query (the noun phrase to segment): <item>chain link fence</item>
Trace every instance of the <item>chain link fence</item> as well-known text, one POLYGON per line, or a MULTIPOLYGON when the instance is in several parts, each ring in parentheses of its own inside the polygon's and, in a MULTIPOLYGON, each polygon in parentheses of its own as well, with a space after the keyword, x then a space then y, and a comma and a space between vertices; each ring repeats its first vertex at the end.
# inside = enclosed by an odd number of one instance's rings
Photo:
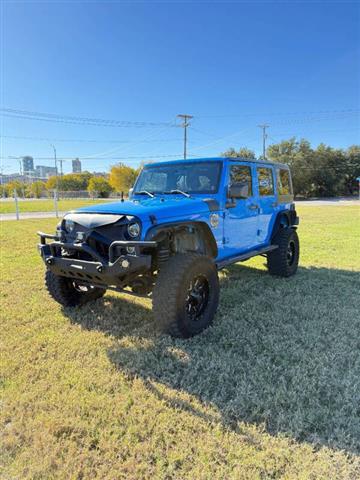
POLYGON ((80 191, 60 191, 56 190, 48 191, 43 195, 38 198, 27 198, 19 194, 15 188, 12 197, 2 198, 1 201, 0 213, 3 218, 10 217, 18 220, 22 218, 36 217, 37 215, 48 214, 47 216, 53 216, 58 217, 67 211, 94 203, 112 202, 121 199, 120 194, 113 193, 106 198, 93 194, 89 194, 88 190, 80 191))

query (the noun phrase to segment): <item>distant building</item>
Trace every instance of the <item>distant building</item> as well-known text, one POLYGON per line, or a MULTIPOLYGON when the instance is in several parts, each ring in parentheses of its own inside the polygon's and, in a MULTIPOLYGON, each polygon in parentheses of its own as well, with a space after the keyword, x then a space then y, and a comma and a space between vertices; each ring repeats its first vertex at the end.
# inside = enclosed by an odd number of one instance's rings
POLYGON ((33 174, 34 170, 34 162, 33 157, 29 156, 26 156, 22 158, 22 166, 23 174, 25 175, 29 175, 33 174))
POLYGON ((81 161, 77 158, 73 160, 72 161, 72 172, 75 173, 81 173, 82 169, 81 168, 81 161))
POLYGON ((22 175, 18 173, 4 174, 0 175, 0 185, 5 185, 11 182, 16 181, 17 181, 21 183, 30 184, 35 181, 39 181, 37 180, 43 181, 45 177, 41 177, 37 175, 35 171, 30 175, 22 175))
POLYGON ((10 174, 4 174, 0 175, 0 182, 3 186, 4 185, 13 181, 17 181, 24 182, 26 179, 27 178, 22 175, 17 173, 14 173, 10 174))
POLYGON ((36 175, 37 177, 46 178, 53 176, 57 174, 57 168, 48 166, 39 165, 37 166, 36 167, 36 175))

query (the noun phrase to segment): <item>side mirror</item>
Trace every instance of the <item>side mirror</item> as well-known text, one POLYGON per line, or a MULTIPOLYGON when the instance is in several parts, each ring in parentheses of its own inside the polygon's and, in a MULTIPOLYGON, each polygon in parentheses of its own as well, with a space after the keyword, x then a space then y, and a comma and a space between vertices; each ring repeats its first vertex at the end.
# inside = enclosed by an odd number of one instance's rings
POLYGON ((228 189, 228 196, 229 198, 246 199, 249 197, 249 186, 247 182, 243 182, 239 183, 235 183, 230 185, 228 189))

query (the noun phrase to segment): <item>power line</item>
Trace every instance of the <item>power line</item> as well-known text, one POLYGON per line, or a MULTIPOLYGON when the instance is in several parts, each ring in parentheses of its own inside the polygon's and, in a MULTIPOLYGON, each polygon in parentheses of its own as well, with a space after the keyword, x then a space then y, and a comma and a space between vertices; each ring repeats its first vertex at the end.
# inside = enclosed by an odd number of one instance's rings
MULTIPOLYGON (((115 157, 94 158, 90 157, 76 157, 80 159, 78 160, 84 161, 95 160, 93 161, 106 160, 120 160, 135 159, 158 158, 167 158, 176 157, 180 158, 182 154, 167 154, 165 155, 153 155, 137 156, 115 157)), ((341 168, 345 168, 354 166, 358 166, 360 169, 360 163, 343 162, 339 165, 334 165, 330 166, 328 165, 316 167, 314 169, 324 169, 328 168, 332 169, 341 168)), ((7 157, 0 157, 0 159, 7 160, 13 160, 20 161, 24 156, 9 156, 7 157)), ((60 157, 56 156, 57 161, 71 161, 74 157, 60 157)), ((34 157, 34 160, 54 160, 54 156, 52 157, 34 157)), ((310 169, 315 167, 301 166, 297 166, 296 168, 301 168, 310 169)), ((201 158, 201 156, 197 155, 192 155, 192 157, 201 158)))
MULTIPOLYGON (((232 134, 223 136, 212 142, 204 145, 196 146, 192 148, 192 151, 196 150, 200 150, 208 147, 216 143, 218 143, 226 139, 237 136, 250 130, 251 130, 251 127, 248 127, 232 134)), ((287 125, 303 123, 308 123, 314 121, 316 121, 327 120, 323 118, 316 118, 312 117, 314 118, 303 119, 299 119, 296 121, 282 122, 278 122, 272 123, 271 127, 278 125, 287 125)), ((256 138, 252 136, 251 137, 247 136, 246 139, 249 140, 249 138, 256 138)), ((293 136, 298 136, 295 134, 293 134, 293 136)), ((275 136, 279 136, 276 133, 275 136)))
MULTIPOLYGON (((324 129, 319 130, 315 130, 317 134, 322 133, 328 133, 347 132, 353 130, 357 130, 358 132, 359 128, 356 126, 352 127, 348 127, 344 129, 335 129, 333 128, 329 130, 330 129, 322 130, 324 129)), ((278 141, 273 138, 276 137, 298 137, 304 134, 306 135, 307 133, 306 131, 302 130, 303 134, 291 132, 283 133, 274 133, 271 137, 269 134, 269 137, 274 141, 278 141)))
POLYGON ((196 147, 192 148, 192 151, 197 150, 201 150, 208 147, 220 142, 226 139, 234 137, 244 133, 250 130, 252 128, 248 127, 244 129, 242 129, 240 130, 224 136, 220 137, 213 141, 207 144, 199 146, 194 146, 196 147))
MULTIPOLYGON (((158 158, 167 158, 176 157, 180 158, 183 154, 168 154, 164 155, 148 154, 149 155, 133 156, 127 156, 119 157, 121 156, 107 157, 92 157, 94 156, 86 157, 76 157, 82 161, 87 161, 91 160, 95 161, 104 160, 120 160, 135 159, 158 158)), ((5 160, 17 160, 22 158, 26 155, 20 156, 8 156, 0 157, 0 159, 5 160)), ((41 157, 33 156, 34 160, 53 160, 55 157, 41 157)), ((57 155, 57 160, 67 161, 71 161, 75 157, 58 157, 57 155)))
POLYGON ((315 115, 313 114, 320 115, 318 114, 325 115, 330 115, 340 113, 359 113, 360 109, 343 109, 339 110, 331 110, 309 111, 286 112, 258 113, 239 113, 231 114, 233 113, 221 114, 196 115, 197 118, 209 118, 242 117, 258 116, 261 117, 275 116, 308 115, 315 115))
POLYGON ((62 115, 37 112, 14 109, 6 108, 0 108, 0 114, 3 116, 31 120, 74 124, 100 126, 107 127, 140 127, 169 126, 167 127, 175 126, 174 122, 165 122, 131 121, 125 120, 103 119, 75 116, 62 115))
POLYGON ((191 130, 202 134, 208 136, 215 138, 219 138, 218 135, 200 130, 191 125, 191 130))
MULTIPOLYGON (((277 125, 290 125, 295 124, 293 125, 303 124, 320 121, 341 120, 346 120, 348 115, 344 113, 337 113, 330 120, 330 118, 315 116, 311 116, 303 118, 294 119, 279 121, 272 122, 272 126, 277 125)), ((354 111, 354 112, 348 114, 351 115, 358 115, 358 113, 354 111)))
MULTIPOLYGON (((121 144, 126 144, 133 143, 135 140, 113 140, 115 139, 107 140, 81 139, 63 139, 43 137, 20 136, 10 135, 0 135, 0 138, 4 138, 20 140, 29 140, 49 142, 49 141, 58 142, 81 143, 95 143, 104 144, 108 143, 121 144)), ((140 143, 169 142, 173 142, 178 141, 178 138, 172 138, 170 139, 148 140, 138 140, 135 142, 140 143)))

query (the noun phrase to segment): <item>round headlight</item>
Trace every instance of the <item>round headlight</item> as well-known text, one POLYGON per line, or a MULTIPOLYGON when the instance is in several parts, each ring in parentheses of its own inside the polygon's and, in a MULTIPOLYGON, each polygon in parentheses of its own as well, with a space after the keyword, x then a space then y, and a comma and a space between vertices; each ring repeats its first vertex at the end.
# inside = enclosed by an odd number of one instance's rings
POLYGON ((139 236, 140 234, 140 225, 137 223, 132 223, 127 226, 128 233, 129 235, 134 238, 139 236))
POLYGON ((75 222, 73 220, 69 219, 65 219, 65 224, 64 222, 65 230, 69 233, 70 233, 74 230, 75 226, 75 222))

